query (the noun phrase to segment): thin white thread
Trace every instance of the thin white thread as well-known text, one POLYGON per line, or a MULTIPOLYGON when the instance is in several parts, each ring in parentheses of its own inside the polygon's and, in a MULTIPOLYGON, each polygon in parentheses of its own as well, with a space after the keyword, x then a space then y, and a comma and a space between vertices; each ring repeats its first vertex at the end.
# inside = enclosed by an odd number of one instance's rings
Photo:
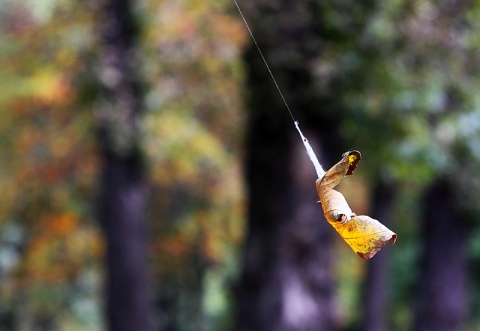
POLYGON ((317 175, 319 179, 323 177, 325 173, 324 169, 323 169, 318 160, 313 150, 308 141, 304 136, 302 132, 299 127, 298 121, 295 121, 295 126, 301 137, 303 143, 306 149, 307 153, 315 168, 317 175))
POLYGON ((296 121, 284 96, 267 62, 254 36, 236 0, 233 0, 240 14, 255 45, 262 59, 265 64, 268 71, 281 97, 291 117, 294 122, 296 121))
POLYGON ((252 39, 262 59, 265 64, 268 71, 279 93, 290 115, 299 134, 306 149, 307 153, 315 168, 317 175, 319 179, 323 177, 325 173, 308 141, 304 136, 301 130, 300 130, 298 121, 294 117, 286 100, 266 60, 252 32, 236 0, 233 0, 252 39))

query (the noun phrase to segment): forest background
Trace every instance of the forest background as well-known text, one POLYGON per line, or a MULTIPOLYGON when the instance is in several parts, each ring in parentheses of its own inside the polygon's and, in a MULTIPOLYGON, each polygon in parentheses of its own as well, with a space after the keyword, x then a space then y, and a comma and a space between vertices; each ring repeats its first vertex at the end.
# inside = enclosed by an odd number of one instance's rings
POLYGON ((339 187, 355 212, 379 219, 399 235, 395 247, 387 246, 370 261, 359 260, 324 219, 315 190, 315 173, 282 100, 232 1, 166 0, 0 1, 0 205, 0 330, 392 330, 480 330, 480 201, 480 3, 460 0, 325 1, 253 0, 238 1, 291 108, 325 169, 336 163, 347 149, 359 149, 364 157, 354 175, 339 187))

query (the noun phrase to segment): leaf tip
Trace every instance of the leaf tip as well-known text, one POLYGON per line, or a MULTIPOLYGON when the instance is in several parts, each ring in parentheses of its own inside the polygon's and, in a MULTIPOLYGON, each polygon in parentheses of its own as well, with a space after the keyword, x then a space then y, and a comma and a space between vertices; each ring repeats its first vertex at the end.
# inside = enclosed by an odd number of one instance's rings
POLYGON ((357 251, 356 253, 361 259, 366 260, 371 258, 377 254, 388 241, 391 241, 393 246, 395 243, 397 238, 397 234, 393 233, 391 237, 391 238, 385 240, 381 240, 376 243, 377 245, 370 250, 364 253, 362 252, 357 251))
POLYGON ((390 240, 392 243, 392 245, 394 245, 397 239, 397 234, 394 233, 391 238, 390 240))
POLYGON ((343 157, 348 156, 348 169, 346 175, 352 175, 356 169, 361 159, 361 154, 359 151, 355 150, 351 150, 343 154, 343 157))
POLYGON ((356 252, 356 253, 362 260, 366 260, 371 258, 373 256, 368 256, 368 252, 367 254, 360 252, 356 252))

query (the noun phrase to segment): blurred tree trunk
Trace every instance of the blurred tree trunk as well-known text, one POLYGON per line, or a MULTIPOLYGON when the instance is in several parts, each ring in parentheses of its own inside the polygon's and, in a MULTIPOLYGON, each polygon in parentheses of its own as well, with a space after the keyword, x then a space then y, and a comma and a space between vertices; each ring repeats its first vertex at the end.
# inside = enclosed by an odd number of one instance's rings
MULTIPOLYGON (((336 330, 337 326, 332 269, 332 242, 334 231, 324 219, 315 189, 316 174, 284 104, 256 49, 251 47, 246 55, 247 85, 250 97, 247 139, 247 156, 246 169, 249 201, 248 205, 249 217, 243 268, 240 281, 236 289, 237 314, 236 329, 244 331, 269 330, 283 331, 290 330, 336 330)), ((314 31, 315 17, 304 13, 315 13, 315 2, 303 1, 267 1, 250 5, 248 17, 255 17, 255 10, 261 10, 260 14, 249 22, 261 28, 257 30, 253 27, 255 35, 294 113, 300 121, 301 126, 316 151, 322 164, 332 165, 341 157, 340 140, 338 136, 338 121, 327 117, 328 112, 320 112, 313 76, 312 59, 319 54, 320 37, 314 31)))
POLYGON ((286 121, 283 126, 273 127, 265 121, 260 120, 252 124, 249 147, 250 159, 248 167, 249 199, 249 226, 246 247, 244 268, 237 295, 238 301, 238 330, 334 330, 335 304, 333 294, 332 263, 331 246, 333 233, 322 216, 321 208, 316 202, 317 198, 314 189, 315 174, 309 159, 304 152, 302 145, 292 128, 292 122, 286 121), (299 158, 297 162, 291 161, 294 156, 299 158), (294 147, 301 153, 293 153, 294 147), (297 140, 300 144, 295 144, 292 140, 297 140))
POLYGON ((468 289, 468 266, 466 255, 468 236, 468 230, 467 223, 463 220, 455 209, 455 193, 449 183, 445 180, 438 180, 425 192, 422 238, 424 249, 420 277, 417 288, 418 298, 415 315, 414 331, 444 331, 459 330, 467 317, 468 289))
POLYGON ((139 84, 135 74, 135 43, 136 31, 130 2, 126 0, 106 0, 100 3, 101 23, 100 29, 102 40, 100 62, 100 75, 103 91, 102 98, 96 111, 101 120, 99 137, 100 141, 102 162, 101 187, 99 202, 99 216, 106 240, 106 260, 107 268, 106 291, 107 319, 108 329, 114 331, 140 331, 151 330, 150 321, 150 305, 147 284, 147 256, 145 225, 146 202, 147 196, 137 123, 142 106, 139 84))
MULTIPOLYGON (((388 325, 388 305, 389 283, 388 284, 390 262, 389 264, 392 246, 387 245, 372 259, 367 261, 368 264, 366 278, 362 287, 363 291, 361 300, 363 309, 361 327, 360 329, 364 331, 384 331, 389 330, 388 325)), ((372 217, 382 222, 385 226, 390 227, 393 218, 392 211, 395 198, 396 189, 394 184, 380 178, 377 182, 374 189, 372 217)))

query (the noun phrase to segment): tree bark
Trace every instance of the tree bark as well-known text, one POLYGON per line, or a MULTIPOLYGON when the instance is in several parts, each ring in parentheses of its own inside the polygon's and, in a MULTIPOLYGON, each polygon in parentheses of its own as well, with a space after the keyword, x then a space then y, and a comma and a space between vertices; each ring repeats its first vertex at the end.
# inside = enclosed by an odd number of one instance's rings
POLYGON ((468 286, 468 265, 466 255, 468 232, 467 223, 459 215, 455 208, 455 195, 448 181, 439 179, 425 192, 422 238, 424 249, 420 277, 417 289, 418 296, 415 314, 414 331, 445 331, 460 330, 467 316, 468 286))
MULTIPOLYGON (((389 330, 388 325, 388 315, 389 273, 390 265, 389 261, 392 247, 387 245, 372 259, 367 261, 368 264, 366 277, 364 282, 361 302, 363 308, 361 326, 360 330, 367 331, 384 331, 389 330)), ((395 198, 396 189, 394 183, 389 183, 382 179, 379 179, 374 190, 372 217, 378 220, 388 227, 391 225, 393 216, 392 211, 395 198)))
POLYGON ((149 323, 149 302, 147 285, 146 262, 146 240, 144 224, 145 216, 145 201, 146 197, 145 184, 140 171, 134 160, 124 160, 109 154, 104 160, 104 168, 102 176, 102 193, 100 199, 100 220, 102 224, 106 240, 107 274, 107 322, 110 330, 121 331, 150 330, 149 323))
MULTIPOLYGON (((334 330, 336 325, 335 317, 334 284, 332 276, 332 256, 331 248, 333 231, 323 218, 321 208, 318 204, 314 188, 315 172, 291 123, 287 121, 283 126, 273 127, 262 121, 257 123, 251 128, 252 139, 250 147, 249 178, 249 227, 247 238, 244 269, 237 293, 238 313, 237 330, 334 330)), ((318 146, 318 141, 310 139, 311 143, 318 146)))
POLYGON ((147 255, 145 225, 147 191, 139 143, 137 124, 142 106, 142 98, 134 67, 135 59, 135 40, 136 34, 130 1, 125 0, 106 0, 101 3, 101 24, 100 28, 102 39, 100 62, 100 78, 103 84, 100 106, 96 111, 101 121, 99 135, 102 162, 101 187, 99 201, 99 217, 106 241, 106 265, 107 269, 106 290, 106 313, 108 329, 114 331, 144 331, 151 330, 150 319, 150 305, 147 281, 147 255))
MULTIPOLYGON (((246 168, 248 191, 248 226, 241 278, 236 288, 237 317, 236 330, 249 331, 272 330, 283 331, 334 330, 338 328, 334 291, 332 243, 335 232, 324 219, 315 188, 316 174, 286 108, 256 48, 251 47, 246 55, 247 82, 250 98, 247 140, 247 157, 246 168)), ((282 89, 287 92, 286 97, 322 164, 333 165, 342 154, 338 132, 338 121, 327 116, 332 112, 318 111, 318 100, 313 76, 312 59, 319 54, 320 37, 314 31, 315 19, 311 14, 317 12, 310 1, 264 1, 251 4, 249 17, 254 17, 256 8, 263 12, 251 23, 260 27, 256 37, 282 89), (267 24, 273 20, 283 24, 267 24), (296 59, 290 62, 290 56, 296 59)))

